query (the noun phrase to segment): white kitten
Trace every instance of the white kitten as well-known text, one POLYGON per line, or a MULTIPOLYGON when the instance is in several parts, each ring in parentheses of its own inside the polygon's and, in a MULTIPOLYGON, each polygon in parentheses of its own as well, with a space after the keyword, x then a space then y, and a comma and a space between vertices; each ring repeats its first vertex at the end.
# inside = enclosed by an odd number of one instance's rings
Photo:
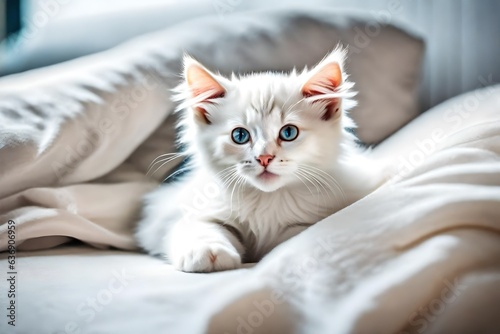
POLYGON ((191 58, 185 57, 184 81, 177 89, 177 98, 182 102, 179 108, 183 113, 180 124, 181 134, 180 142, 186 149, 185 154, 192 157, 191 172, 180 180, 163 186, 146 196, 143 217, 136 234, 140 246, 152 254, 164 256, 177 269, 189 272, 207 272, 237 268, 244 261, 256 261, 277 245, 315 223, 366 195, 378 185, 378 167, 368 160, 355 143, 355 137, 344 128, 355 126, 344 110, 354 105, 351 89, 352 85, 343 71, 344 51, 338 48, 310 71, 306 70, 299 74, 261 73, 228 79, 213 73, 191 58))

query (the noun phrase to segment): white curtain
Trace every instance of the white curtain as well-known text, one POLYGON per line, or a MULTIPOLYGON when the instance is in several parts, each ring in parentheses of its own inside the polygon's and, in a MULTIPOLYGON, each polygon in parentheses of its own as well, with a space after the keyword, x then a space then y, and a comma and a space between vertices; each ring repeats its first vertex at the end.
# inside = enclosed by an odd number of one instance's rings
MULTIPOLYGON (((421 109, 425 110, 451 97, 470 90, 500 81, 500 1, 496 0, 400 0, 401 8, 399 15, 399 19, 413 27, 422 34, 426 42, 426 52, 422 76, 421 95, 421 109)), ((384 10, 390 10, 397 0, 351 0, 347 5, 352 8, 365 8, 371 11, 384 10)), ((346 5, 347 1, 337 1, 333 2, 346 5)))
POLYGON ((437 1, 427 0, 403 1, 404 11, 402 17, 421 31, 426 39, 426 52, 421 93, 421 100, 424 110, 454 95, 500 81, 500 1, 494 0, 441 0, 437 1))
POLYGON ((263 7, 278 6, 305 5, 310 8, 316 5, 324 5, 341 9, 351 9, 368 11, 375 21, 381 12, 390 13, 392 19, 405 23, 421 34, 426 39, 426 52, 422 75, 421 98, 421 107, 423 111, 455 95, 480 87, 500 82, 500 1, 496 0, 351 0, 296 0, 276 1, 269 4, 268 0, 253 0, 263 7))

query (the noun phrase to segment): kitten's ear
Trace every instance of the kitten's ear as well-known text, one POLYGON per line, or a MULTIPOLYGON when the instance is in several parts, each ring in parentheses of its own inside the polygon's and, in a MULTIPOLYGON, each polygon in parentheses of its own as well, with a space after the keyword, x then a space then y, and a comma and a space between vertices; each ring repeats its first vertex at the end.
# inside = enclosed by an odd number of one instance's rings
POLYGON ((342 65, 344 55, 343 51, 336 50, 310 71, 306 82, 302 87, 302 93, 304 97, 311 98, 313 102, 327 102, 325 113, 322 117, 323 120, 327 120, 339 117, 341 113, 340 111, 342 99, 337 93, 343 82, 342 65))
POLYGON ((187 55, 184 59, 184 79, 189 90, 191 97, 195 103, 193 109, 197 114, 196 116, 208 124, 210 124, 207 114, 206 108, 202 107, 204 103, 211 103, 215 99, 224 97, 226 91, 220 82, 222 78, 211 72, 198 62, 187 55))

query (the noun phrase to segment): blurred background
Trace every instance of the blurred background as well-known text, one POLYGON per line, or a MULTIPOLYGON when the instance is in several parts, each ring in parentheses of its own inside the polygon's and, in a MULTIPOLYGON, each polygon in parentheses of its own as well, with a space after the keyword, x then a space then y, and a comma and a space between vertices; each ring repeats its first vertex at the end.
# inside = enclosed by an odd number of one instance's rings
POLYGON ((415 30, 425 39, 426 45, 425 61, 422 69, 421 106, 424 110, 448 98, 472 89, 493 84, 500 81, 500 1, 496 0, 418 0, 307 0, 270 1, 266 0, 137 0, 0 0, 0 76, 7 75, 57 63, 108 49, 138 35, 168 27, 182 21, 205 15, 217 16, 222 20, 229 14, 256 9, 278 8, 327 6, 331 8, 350 9, 367 12, 376 19, 391 7, 398 6, 397 19, 415 30))

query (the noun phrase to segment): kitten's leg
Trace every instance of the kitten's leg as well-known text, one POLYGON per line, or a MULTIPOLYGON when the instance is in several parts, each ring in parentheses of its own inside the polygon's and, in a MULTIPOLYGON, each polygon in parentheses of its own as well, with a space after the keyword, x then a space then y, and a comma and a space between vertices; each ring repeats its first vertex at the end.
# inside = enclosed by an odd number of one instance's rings
POLYGON ((223 226, 216 223, 200 221, 187 221, 183 220, 176 223, 166 236, 164 242, 166 254, 169 261, 176 269, 188 272, 211 272, 239 268, 244 250, 243 246, 236 236, 223 226))

